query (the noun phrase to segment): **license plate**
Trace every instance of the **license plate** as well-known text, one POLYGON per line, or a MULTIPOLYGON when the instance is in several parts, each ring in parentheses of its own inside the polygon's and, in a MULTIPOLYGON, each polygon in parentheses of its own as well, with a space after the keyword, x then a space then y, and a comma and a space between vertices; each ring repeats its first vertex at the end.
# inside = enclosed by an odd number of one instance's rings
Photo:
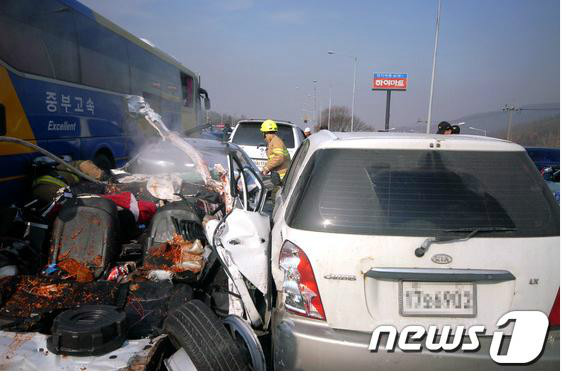
POLYGON ((471 283, 422 282, 406 281, 400 282, 400 315, 405 316, 463 316, 472 317, 476 316, 477 311, 476 300, 476 285, 471 283))
POLYGON ((263 159, 253 159, 253 161, 256 165, 257 167, 261 169, 262 168, 266 165, 267 161, 263 159))

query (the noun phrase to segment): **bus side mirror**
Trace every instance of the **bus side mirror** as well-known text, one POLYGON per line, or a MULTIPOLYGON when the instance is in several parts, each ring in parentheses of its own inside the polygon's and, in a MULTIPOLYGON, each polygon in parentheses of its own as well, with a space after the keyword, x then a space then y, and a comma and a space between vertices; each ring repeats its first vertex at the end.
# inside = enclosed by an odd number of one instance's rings
POLYGON ((210 100, 208 94, 208 93, 205 89, 201 88, 199 88, 199 95, 203 98, 204 102, 204 106, 206 110, 209 110, 211 106, 210 105, 210 100))

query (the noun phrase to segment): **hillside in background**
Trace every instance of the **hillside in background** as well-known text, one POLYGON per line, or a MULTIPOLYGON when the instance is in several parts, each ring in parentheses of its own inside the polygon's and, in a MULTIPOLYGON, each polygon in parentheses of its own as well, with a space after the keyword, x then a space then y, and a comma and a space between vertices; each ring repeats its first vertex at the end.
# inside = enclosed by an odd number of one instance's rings
MULTIPOLYGON (((555 147, 560 147, 560 115, 526 123, 514 124, 511 133, 511 140, 521 145, 526 146, 555 147)), ((493 137, 502 138, 506 138, 507 133, 505 129, 497 134, 493 137)))
MULTIPOLYGON (((513 141, 525 146, 559 147, 560 121, 560 103, 547 103, 545 104, 535 104, 518 106, 521 110, 511 112, 512 120, 512 130, 511 137, 513 141)), ((455 119, 447 119, 454 124, 464 122, 465 124, 461 126, 461 134, 467 134, 484 135, 482 130, 486 130, 487 136, 505 139, 507 135, 508 113, 500 110, 474 114, 465 116, 455 119)), ((424 132, 425 126, 424 122, 412 126, 401 128, 405 131, 414 132, 424 132)), ((432 125, 432 131, 436 131, 437 122, 432 125)))

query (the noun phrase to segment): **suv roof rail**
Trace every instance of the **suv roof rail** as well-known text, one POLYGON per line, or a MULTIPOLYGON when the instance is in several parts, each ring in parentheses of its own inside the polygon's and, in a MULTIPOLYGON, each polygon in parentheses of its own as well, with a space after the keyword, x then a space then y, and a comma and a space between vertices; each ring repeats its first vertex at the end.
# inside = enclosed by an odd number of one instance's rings
MULTIPOLYGON (((240 122, 253 121, 263 121, 268 119, 243 119, 238 121, 240 124, 240 122)), ((294 125, 296 124, 291 121, 286 120, 272 119, 273 121, 278 122, 283 122, 288 123, 294 125)))

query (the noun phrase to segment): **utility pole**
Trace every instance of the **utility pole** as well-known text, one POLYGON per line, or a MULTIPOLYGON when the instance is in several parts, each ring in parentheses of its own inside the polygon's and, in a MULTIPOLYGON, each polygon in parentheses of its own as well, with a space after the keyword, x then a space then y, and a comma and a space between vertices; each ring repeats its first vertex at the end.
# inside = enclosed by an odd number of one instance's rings
MULTIPOLYGON (((315 123, 317 119, 316 115, 317 107, 317 88, 316 83, 317 85, 317 80, 313 80, 314 88, 314 98, 313 117, 313 122, 315 123)), ((315 129, 315 124, 313 126, 315 129)))
POLYGON ((512 117, 513 112, 519 111, 522 109, 517 106, 506 104, 501 110, 508 113, 507 126, 507 140, 510 141, 511 139, 512 117))
POLYGON ((330 132, 331 130, 330 126, 331 112, 331 99, 332 85, 330 85, 329 88, 329 100, 328 117, 328 121, 327 128, 330 132))
POLYGON ((438 39, 440 19, 441 7, 441 0, 438 0, 438 7, 436 21, 435 43, 434 48, 433 61, 432 74, 430 90, 429 105, 428 109, 427 130, 427 134, 429 134, 431 129, 431 118, 432 104, 434 89, 436 62, 438 39))
POLYGON ((356 80, 357 60, 358 60, 356 56, 347 55, 343 54, 340 54, 334 51, 331 50, 327 52, 330 55, 340 55, 352 58, 353 60, 353 86, 352 95, 351 116, 351 132, 353 132, 354 128, 353 126, 354 122, 354 110, 355 100, 356 80))
POLYGON ((354 64, 353 83, 352 103, 351 116, 351 132, 355 131, 354 130, 353 126, 354 122, 354 111, 355 99, 356 79, 357 59, 356 55, 354 58, 354 64))

